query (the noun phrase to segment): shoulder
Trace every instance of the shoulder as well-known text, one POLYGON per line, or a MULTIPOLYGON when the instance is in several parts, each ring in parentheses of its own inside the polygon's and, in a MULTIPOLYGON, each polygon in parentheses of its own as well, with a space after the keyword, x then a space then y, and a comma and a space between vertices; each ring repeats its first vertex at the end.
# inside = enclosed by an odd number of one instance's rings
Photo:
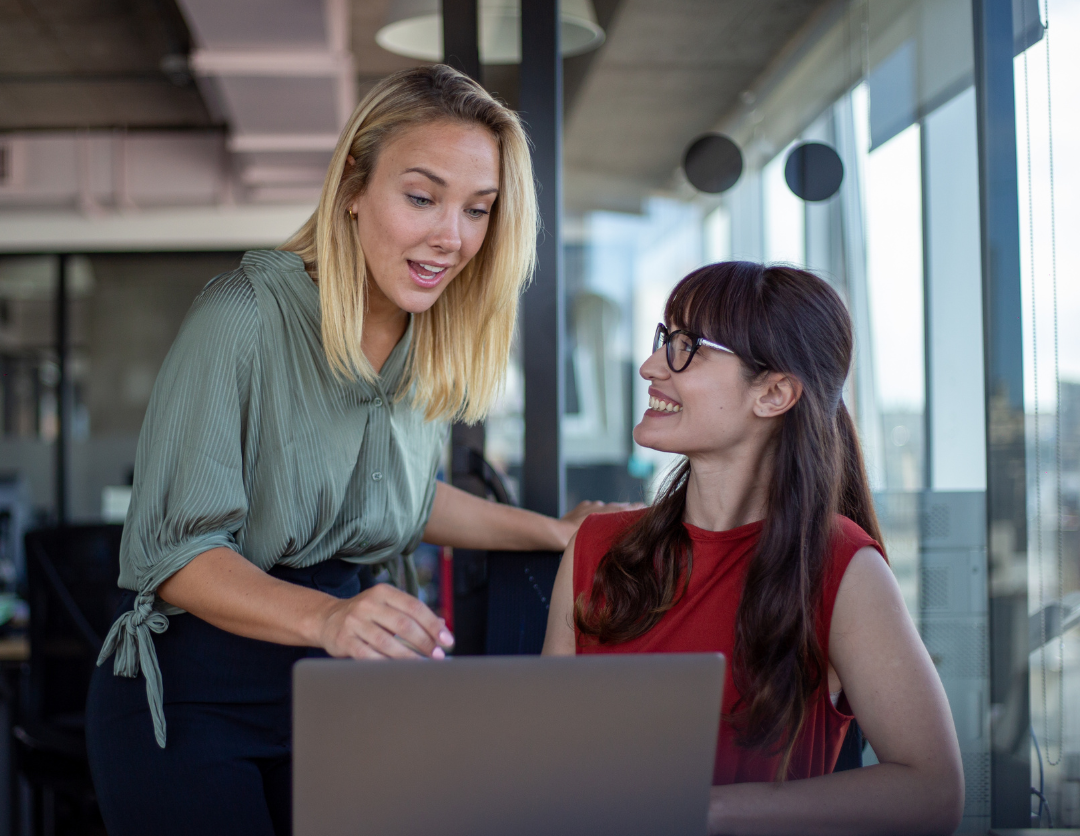
POLYGON ((582 523, 575 536, 573 551, 575 587, 579 590, 588 587, 601 559, 624 533, 645 515, 647 508, 629 511, 591 514, 582 523))
POLYGON ((194 300, 173 343, 162 371, 165 375, 198 376, 230 369, 246 370, 250 365, 259 343, 260 326, 259 307, 254 289, 242 266, 212 279, 194 300))
POLYGON ((834 528, 832 542, 833 562, 841 561, 846 565, 859 550, 866 548, 871 548, 877 550, 884 558, 885 554, 883 547, 857 523, 845 516, 837 514, 834 521, 834 528))
POLYGON ((586 517, 579 528, 576 539, 577 545, 575 555, 587 550, 602 549, 601 555, 606 552, 618 537, 643 517, 647 509, 634 510, 610 513, 595 513, 586 517))
POLYGON ((230 325, 232 330, 241 330, 246 327, 256 327, 258 320, 258 303, 257 296, 251 277, 242 265, 236 269, 219 275, 211 279, 196 298, 189 315, 188 320, 198 325, 210 326, 219 325, 230 325))
POLYGON ((821 626, 827 628, 828 622, 831 618, 841 585, 849 573, 849 568, 857 565, 861 566, 869 561, 880 564, 880 568, 890 575, 883 547, 860 526, 848 517, 836 514, 830 559, 827 567, 822 590, 822 606, 821 614, 825 619, 821 626))

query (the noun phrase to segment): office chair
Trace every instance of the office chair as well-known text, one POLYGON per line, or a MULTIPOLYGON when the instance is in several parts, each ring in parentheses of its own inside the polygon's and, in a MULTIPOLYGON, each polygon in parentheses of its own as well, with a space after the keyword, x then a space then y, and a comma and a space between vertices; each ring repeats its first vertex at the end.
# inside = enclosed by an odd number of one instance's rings
POLYGON ((30 661, 14 733, 15 770, 30 786, 33 832, 46 835, 54 833, 87 834, 104 832, 96 805, 85 748, 85 707, 90 679, 104 638, 112 622, 122 591, 117 587, 121 525, 95 525, 41 529, 29 532, 25 537, 30 618, 30 661))
MULTIPOLYGON (((550 596, 561 555, 557 552, 490 552, 482 550, 454 549, 454 583, 455 655, 506 655, 539 654, 543 645, 550 596)), ((464 445, 455 445, 452 451, 452 478, 455 485, 503 504, 517 505, 517 501, 508 485, 478 451, 464 445)))

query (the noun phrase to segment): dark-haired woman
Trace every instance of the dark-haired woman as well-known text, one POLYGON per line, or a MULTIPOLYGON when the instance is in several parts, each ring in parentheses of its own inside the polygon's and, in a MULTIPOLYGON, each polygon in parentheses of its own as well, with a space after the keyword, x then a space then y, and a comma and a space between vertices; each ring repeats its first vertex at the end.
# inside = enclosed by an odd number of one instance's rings
POLYGON ((803 270, 734 262, 706 266, 683 279, 673 291, 641 375, 650 383, 650 407, 633 433, 638 444, 686 456, 649 509, 588 518, 566 549, 552 602, 544 653, 723 652, 729 660, 709 815, 709 833, 951 833, 961 820, 964 788, 960 756, 950 710, 937 673, 909 617, 882 548, 855 428, 841 396, 854 348, 851 323, 841 299, 824 281, 803 270), (856 716, 881 764, 831 775, 848 726, 856 716))

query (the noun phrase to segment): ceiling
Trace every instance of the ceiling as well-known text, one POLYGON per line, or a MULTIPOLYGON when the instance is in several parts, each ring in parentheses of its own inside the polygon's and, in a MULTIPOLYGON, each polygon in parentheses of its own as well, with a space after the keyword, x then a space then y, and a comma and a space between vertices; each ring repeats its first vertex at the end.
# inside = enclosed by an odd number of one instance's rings
POLYGON ((197 128, 213 124, 207 109, 180 60, 172 79, 161 68, 165 56, 186 56, 191 46, 187 27, 172 0, 0 0, 0 130, 110 128, 123 126, 143 128, 197 128))
MULTIPOLYGON (((114 129, 224 129, 241 182, 253 188, 272 186, 316 187, 333 141, 352 103, 385 74, 417 64, 377 47, 373 36, 386 18, 387 0, 0 0, 0 131, 114 129)), ((685 147, 696 135, 717 125, 826 1, 822 0, 594 0, 597 17, 608 38, 598 51, 565 61, 567 206, 573 211, 602 206, 634 210, 649 190, 670 186, 685 147)), ((517 103, 516 67, 487 67, 484 82, 512 106, 517 103)))
POLYGON ((687 146, 696 136, 715 127, 737 105, 741 94, 749 89, 819 9, 832 4, 818 0, 621 0, 607 31, 607 42, 598 52, 568 115, 564 153, 567 205, 584 207, 599 201, 589 196, 604 192, 613 208, 632 208, 646 190, 668 186, 687 146))

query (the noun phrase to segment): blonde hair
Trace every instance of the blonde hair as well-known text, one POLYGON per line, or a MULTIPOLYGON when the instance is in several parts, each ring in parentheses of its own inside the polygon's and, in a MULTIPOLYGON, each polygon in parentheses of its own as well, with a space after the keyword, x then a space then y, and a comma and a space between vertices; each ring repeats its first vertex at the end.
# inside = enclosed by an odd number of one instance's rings
POLYGON ((358 105, 336 146, 315 213, 281 249, 296 252, 317 276, 320 297, 322 341, 330 367, 338 374, 373 381, 377 375, 361 350, 367 270, 355 223, 347 218, 347 207, 366 188, 382 148, 391 136, 406 127, 448 120, 484 126, 495 136, 500 153, 500 190, 492 209, 488 230, 480 250, 446 288, 430 309, 415 315, 407 369, 397 398, 412 392, 414 404, 424 409, 426 419, 457 419, 472 423, 484 418, 500 390, 512 342, 519 296, 534 271, 538 214, 528 141, 516 114, 490 96, 478 83, 444 64, 397 72, 378 83, 358 105), (347 157, 352 156, 356 163, 346 170, 347 157))

